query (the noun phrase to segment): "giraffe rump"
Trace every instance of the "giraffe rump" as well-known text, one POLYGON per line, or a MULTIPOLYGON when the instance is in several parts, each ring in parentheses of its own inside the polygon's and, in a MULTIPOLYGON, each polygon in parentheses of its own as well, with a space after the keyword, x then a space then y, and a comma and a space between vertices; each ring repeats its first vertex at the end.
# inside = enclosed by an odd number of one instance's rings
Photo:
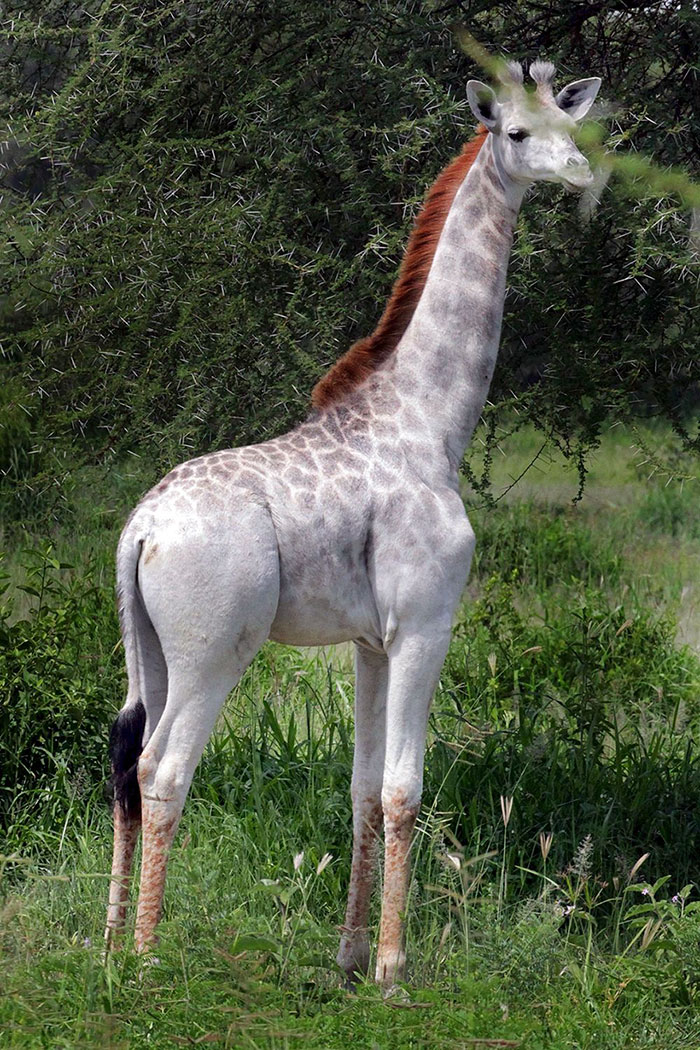
POLYGON ((395 349, 407 329, 424 288, 446 218, 458 190, 487 138, 488 129, 480 124, 473 139, 466 143, 461 152, 440 174, 428 193, 424 206, 418 216, 401 265, 399 275, 378 325, 372 334, 356 342, 316 385, 312 393, 312 406, 321 410, 339 401, 364 381, 395 349))

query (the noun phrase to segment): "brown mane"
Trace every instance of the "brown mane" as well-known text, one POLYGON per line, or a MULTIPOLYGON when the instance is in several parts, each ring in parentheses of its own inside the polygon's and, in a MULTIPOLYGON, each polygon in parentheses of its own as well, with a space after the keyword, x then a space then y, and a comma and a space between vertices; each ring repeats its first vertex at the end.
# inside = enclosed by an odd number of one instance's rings
POLYGON ((429 191, 424 205, 416 220, 392 293, 376 328, 372 334, 359 340, 347 351, 315 386, 312 393, 312 403, 315 408, 322 409, 338 401, 355 388, 385 360, 396 347, 407 328, 424 288, 442 230, 456 193, 485 141, 488 131, 482 124, 477 130, 475 137, 464 146, 462 151, 441 173, 429 191))

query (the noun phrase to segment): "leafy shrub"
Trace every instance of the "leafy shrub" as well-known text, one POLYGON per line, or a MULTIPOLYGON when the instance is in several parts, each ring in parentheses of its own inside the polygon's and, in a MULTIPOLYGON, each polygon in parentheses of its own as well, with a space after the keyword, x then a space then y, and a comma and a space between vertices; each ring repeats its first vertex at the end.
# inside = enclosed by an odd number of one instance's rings
POLYGON ((629 609, 597 590, 569 588, 565 598, 543 595, 539 617, 525 616, 514 582, 493 577, 483 595, 459 622, 444 670, 433 723, 437 735, 427 765, 438 810, 452 814, 455 830, 462 841, 500 833, 500 795, 514 795, 513 817, 521 843, 530 843, 529 854, 510 861, 531 868, 537 852, 537 835, 542 829, 555 831, 554 857, 561 865, 581 840, 595 828, 596 865, 603 877, 611 879, 645 849, 653 849, 650 871, 675 873, 682 881, 693 878, 700 838, 700 822, 694 800, 700 790, 700 765, 686 731, 697 728, 700 661, 688 648, 676 648, 674 623, 643 608, 629 609))
POLYGON ((0 370, 0 417, 2 421, 0 428, 0 478, 10 478, 15 479, 23 474, 27 468, 31 443, 31 425, 30 416, 27 406, 28 399, 17 379, 10 379, 0 370))
MULTIPOLYGON (((0 117, 12 132, 4 153, 6 206, 0 212, 4 251, 0 333, 8 371, 21 379, 37 411, 37 446, 78 448, 97 461, 115 449, 146 448, 161 463, 187 451, 261 438, 282 430, 306 411, 310 385, 351 341, 374 326, 393 281, 413 215, 434 176, 470 135, 473 124, 464 99, 464 82, 482 72, 455 46, 454 25, 466 17, 462 3, 373 6, 305 0, 254 0, 245 4, 65 4, 29 0, 6 6, 0 76, 0 117)), ((680 409, 697 388, 697 322, 686 216, 674 200, 642 199, 633 206, 613 185, 586 226, 558 190, 542 190, 539 207, 525 208, 519 221, 504 326, 504 346, 490 397, 552 433, 570 453, 594 447, 605 417, 621 419, 651 404, 680 427, 680 409)), ((613 21, 599 4, 577 10, 573 35, 566 5, 483 5, 468 16, 489 47, 533 59, 546 39, 548 57, 578 76, 603 71, 621 132, 610 137, 610 153, 654 152, 658 165, 695 165, 697 116, 687 84, 694 70, 684 5, 622 12, 613 21), (665 54, 664 76, 649 75, 665 54)))
POLYGON ((111 714, 121 701, 123 681, 121 653, 116 645, 118 630, 113 596, 96 586, 88 569, 83 576, 70 575, 70 567, 60 564, 49 549, 26 554, 27 581, 21 589, 30 601, 27 610, 15 620, 11 603, 5 601, 0 609, 0 826, 8 830, 16 820, 26 825, 36 822, 60 823, 73 794, 86 794, 100 785, 106 773, 106 742, 111 714))
POLYGON ((32 418, 28 406, 31 400, 17 378, 9 377, 6 369, 0 366, 0 518, 5 521, 21 515, 26 506, 25 495, 27 490, 25 484, 35 465, 32 461, 32 418))

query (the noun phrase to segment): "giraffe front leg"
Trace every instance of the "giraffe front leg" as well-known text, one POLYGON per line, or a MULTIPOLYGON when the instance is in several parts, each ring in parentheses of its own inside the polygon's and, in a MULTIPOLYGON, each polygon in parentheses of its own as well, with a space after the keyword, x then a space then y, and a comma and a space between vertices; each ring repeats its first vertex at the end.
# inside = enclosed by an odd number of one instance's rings
POLYGON ((389 682, 387 702, 386 746, 382 796, 385 837, 385 857, 381 920, 375 979, 388 993, 405 975, 404 917, 406 912, 410 874, 410 852, 422 791, 424 753, 429 709, 449 643, 450 624, 428 632, 398 635, 389 652, 389 682))
POLYGON ((368 923, 371 894, 382 820, 381 794, 384 762, 386 701, 388 662, 385 653, 379 653, 356 644, 355 727, 355 744, 352 785, 353 817, 353 848, 351 873, 346 912, 337 962, 351 983, 368 972, 370 955, 368 923))

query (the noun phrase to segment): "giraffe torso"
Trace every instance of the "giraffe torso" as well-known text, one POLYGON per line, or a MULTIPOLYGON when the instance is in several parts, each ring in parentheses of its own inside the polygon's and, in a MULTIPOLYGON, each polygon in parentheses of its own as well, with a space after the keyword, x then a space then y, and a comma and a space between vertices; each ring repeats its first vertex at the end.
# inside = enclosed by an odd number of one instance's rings
POLYGON ((445 460, 428 470, 420 436, 421 416, 401 411, 388 372, 373 379, 371 394, 386 410, 369 418, 366 409, 369 394, 359 395, 269 442, 210 454, 179 465, 145 496, 126 528, 142 533, 146 564, 168 536, 197 547, 212 535, 235 534, 236 512, 256 504, 270 512, 279 554, 280 590, 278 609, 270 634, 274 640, 297 645, 319 645, 354 639, 382 648, 398 605, 406 602, 417 577, 433 588, 447 571, 449 588, 462 587, 468 566, 471 529, 445 460))

